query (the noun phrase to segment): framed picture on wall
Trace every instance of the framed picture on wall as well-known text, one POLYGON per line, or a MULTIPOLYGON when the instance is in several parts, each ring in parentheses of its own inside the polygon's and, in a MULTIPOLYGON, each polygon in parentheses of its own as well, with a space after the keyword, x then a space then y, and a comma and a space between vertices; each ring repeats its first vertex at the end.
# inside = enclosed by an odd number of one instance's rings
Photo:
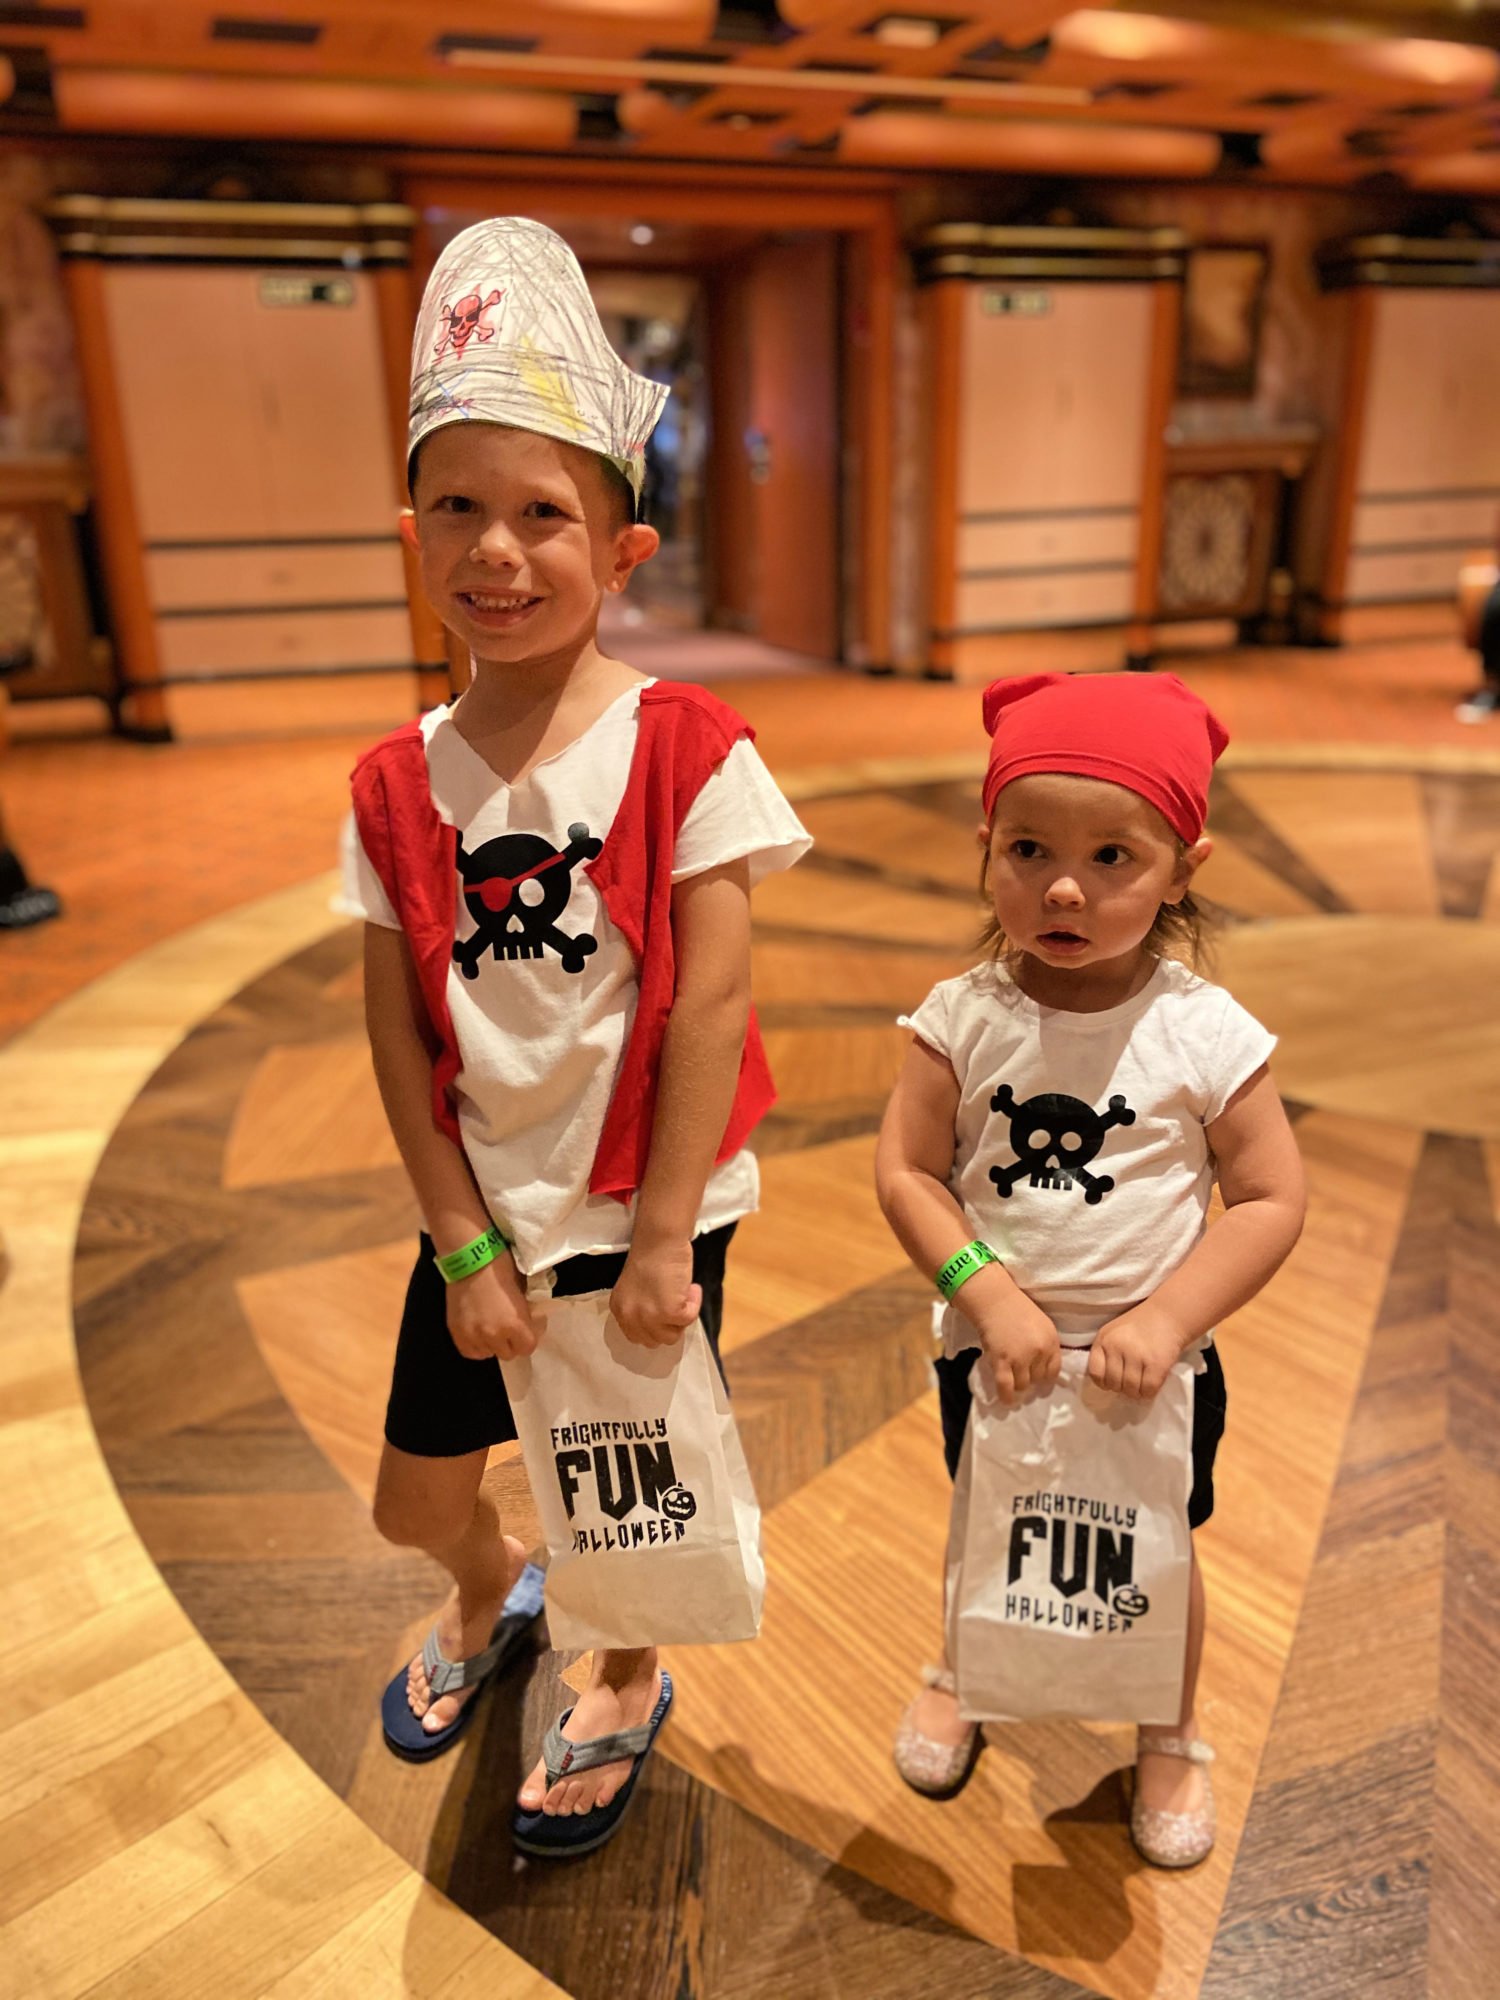
POLYGON ((1180 396, 1250 398, 1255 392, 1269 254, 1264 244, 1212 244, 1193 247, 1188 256, 1177 389, 1180 396))

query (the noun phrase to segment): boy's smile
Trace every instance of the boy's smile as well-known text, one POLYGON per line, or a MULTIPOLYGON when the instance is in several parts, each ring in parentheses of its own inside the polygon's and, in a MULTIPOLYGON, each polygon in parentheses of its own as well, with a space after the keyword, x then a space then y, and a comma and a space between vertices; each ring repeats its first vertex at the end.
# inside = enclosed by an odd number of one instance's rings
POLYGON ((520 592, 502 592, 471 590, 458 592, 458 597, 472 619, 495 631, 511 630, 543 601, 539 595, 520 592))

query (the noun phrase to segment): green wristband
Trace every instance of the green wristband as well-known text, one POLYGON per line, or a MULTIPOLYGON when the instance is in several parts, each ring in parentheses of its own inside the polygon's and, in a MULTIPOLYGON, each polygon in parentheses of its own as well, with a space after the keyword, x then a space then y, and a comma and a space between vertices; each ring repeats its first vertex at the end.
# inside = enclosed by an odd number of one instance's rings
POLYGON ((995 1264, 1001 1261, 985 1243, 975 1240, 965 1246, 943 1265, 936 1274, 936 1286, 950 1303, 960 1288, 986 1264, 995 1264))
POLYGON ((446 1283, 450 1285, 468 1277, 490 1263, 510 1247, 498 1228, 492 1225, 488 1231, 452 1252, 434 1255, 433 1259, 446 1283))

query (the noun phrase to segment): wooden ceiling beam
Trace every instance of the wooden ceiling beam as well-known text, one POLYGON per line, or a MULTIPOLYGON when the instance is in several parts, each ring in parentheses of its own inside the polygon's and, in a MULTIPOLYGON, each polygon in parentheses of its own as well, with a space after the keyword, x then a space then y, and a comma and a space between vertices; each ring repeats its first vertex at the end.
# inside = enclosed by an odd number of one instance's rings
POLYGON ((191 75, 173 72, 67 69, 53 79, 61 123, 70 131, 270 140, 566 147, 577 134, 577 109, 571 97, 538 93, 468 91, 421 85, 191 75))
MULTIPOLYGON (((859 131, 867 116, 917 116, 958 127, 939 149, 956 157, 975 150, 974 122, 1040 121, 1060 129, 1083 173, 1083 129, 1123 135, 1166 132, 1169 139, 1237 132, 1260 134, 1274 177, 1305 169, 1339 181, 1425 159, 1479 159, 1500 134, 1491 93, 1500 74, 1496 52, 1464 44, 1356 33, 1290 32, 1280 15, 1272 33, 1220 26, 1225 11, 1169 0, 1171 15, 1121 4, 1078 9, 1061 0, 932 0, 932 8, 890 0, 780 0, 786 38, 738 45, 713 39, 720 15, 710 0, 319 0, 91 0, 82 30, 3 29, 5 40, 48 50, 67 130, 218 130, 240 138, 345 140, 378 130, 390 140, 512 149, 495 98, 542 99, 570 119, 578 96, 614 99, 633 152, 774 162, 838 136, 852 159, 871 149, 859 131), (308 44, 214 38, 212 25, 221 15, 313 23, 321 32, 308 44), (256 122, 266 89, 292 91, 289 108, 256 122), (877 23, 901 19, 933 29, 882 40, 877 23), (417 122, 405 135, 387 126, 405 108, 417 122), (366 91, 396 91, 378 114, 366 91), (454 115, 446 123, 432 101, 439 92, 454 115)), ((520 142, 548 148, 569 143, 538 130, 520 142)))

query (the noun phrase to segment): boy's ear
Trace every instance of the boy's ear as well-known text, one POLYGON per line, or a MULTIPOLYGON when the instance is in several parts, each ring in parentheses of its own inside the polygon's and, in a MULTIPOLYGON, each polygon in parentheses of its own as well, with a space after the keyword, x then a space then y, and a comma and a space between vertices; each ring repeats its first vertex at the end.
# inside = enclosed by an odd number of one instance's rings
POLYGON ((400 512, 398 523, 399 535, 406 548, 413 554, 420 554, 419 543, 414 508, 404 507, 400 512))
POLYGON ((605 583, 606 589, 614 594, 623 590, 633 571, 639 564, 652 558, 660 548, 660 536, 656 529, 645 523, 634 523, 620 530, 613 543, 611 567, 605 583))
POLYGON ((1186 895, 1197 872, 1213 852, 1214 842, 1206 837, 1202 837, 1181 855, 1171 888, 1165 900, 1175 905, 1186 895))

